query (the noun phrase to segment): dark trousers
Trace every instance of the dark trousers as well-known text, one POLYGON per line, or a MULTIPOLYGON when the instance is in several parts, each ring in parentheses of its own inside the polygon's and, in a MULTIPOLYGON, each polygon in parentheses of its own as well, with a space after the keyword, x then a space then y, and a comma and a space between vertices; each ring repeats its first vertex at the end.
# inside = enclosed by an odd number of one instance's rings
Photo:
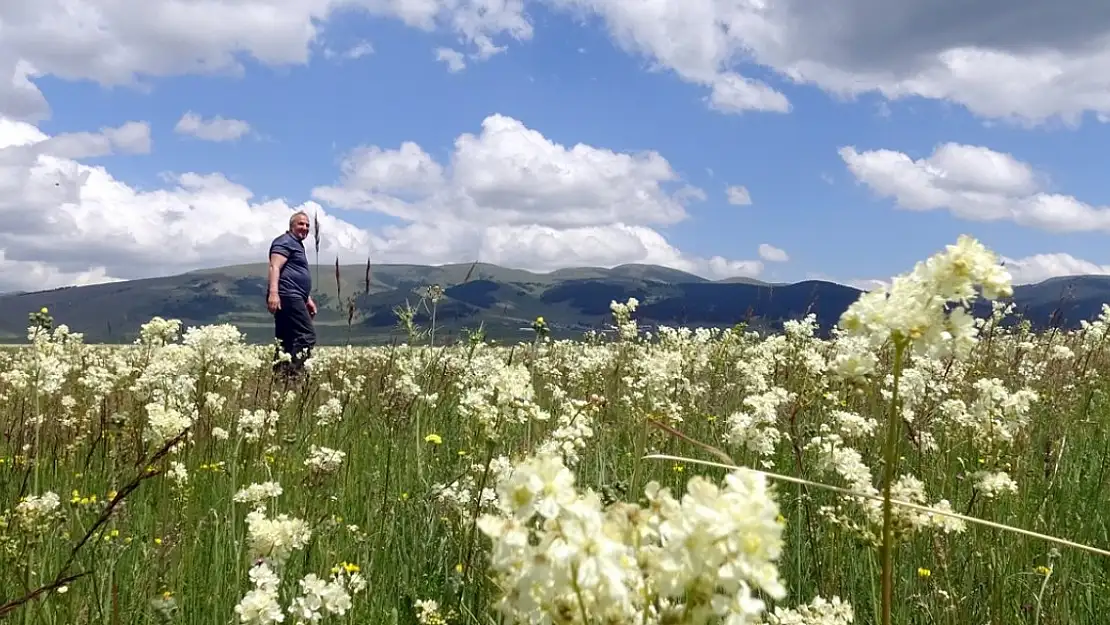
POLYGON ((308 313, 306 300, 299 297, 280 296, 280 309, 274 314, 275 326, 275 336, 280 342, 281 349, 292 356, 291 362, 276 362, 274 368, 276 372, 295 375, 300 374, 307 359, 316 343, 316 335, 312 318, 308 313))

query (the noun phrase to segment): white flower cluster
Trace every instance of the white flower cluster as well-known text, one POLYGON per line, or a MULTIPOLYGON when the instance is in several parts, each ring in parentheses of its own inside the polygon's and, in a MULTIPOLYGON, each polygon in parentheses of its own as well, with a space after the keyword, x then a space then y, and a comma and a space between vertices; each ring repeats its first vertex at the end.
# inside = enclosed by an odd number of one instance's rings
POLYGON ((966 354, 974 343, 978 331, 974 319, 966 310, 966 305, 977 297, 977 291, 981 290, 984 297, 991 299, 1012 295, 1011 276, 999 263, 997 257, 976 240, 967 236, 960 236, 956 244, 916 265, 910 273, 893 278, 891 285, 864 293, 841 317, 841 324, 849 333, 867 337, 873 347, 879 347, 891 338, 908 341, 917 353, 939 355, 947 353, 966 354), (946 305, 955 301, 961 304, 946 314, 946 305))
POLYGON ((346 453, 342 451, 316 445, 312 445, 309 452, 309 457, 305 460, 303 464, 316 474, 330 474, 338 471, 346 457, 346 453))
POLYGON ((492 541, 491 566, 503 593, 497 608, 515 623, 580 623, 599 622, 691 625, 718 622, 740 625, 759 623, 765 606, 758 593, 777 599, 786 596, 775 563, 781 552, 783 526, 763 475, 741 470, 729 474, 721 488, 698 476, 690 481, 687 494, 679 501, 654 482, 647 485, 648 508, 618 502, 605 508, 595 491, 577 492, 573 475, 556 454, 542 454, 519 463, 497 484, 499 513, 481 516, 479 527, 492 541))

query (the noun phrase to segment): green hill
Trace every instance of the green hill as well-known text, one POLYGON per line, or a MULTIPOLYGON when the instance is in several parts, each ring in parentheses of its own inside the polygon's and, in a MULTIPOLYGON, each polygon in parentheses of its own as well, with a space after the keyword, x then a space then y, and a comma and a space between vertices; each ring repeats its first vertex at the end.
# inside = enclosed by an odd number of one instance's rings
MULTIPOLYGON (((416 322, 426 329, 431 323, 431 308, 419 295, 426 286, 439 285, 445 292, 435 308, 437 336, 448 339, 481 325, 492 339, 526 338, 531 321, 542 315, 556 337, 575 337, 590 329, 603 330, 610 321, 609 302, 635 297, 642 303, 635 316, 643 325, 731 326, 743 320, 761 328, 778 329, 783 321, 815 312, 824 331, 835 324, 841 313, 862 291, 832 282, 814 281, 774 285, 748 279, 713 281, 672 269, 649 265, 625 265, 612 268, 572 268, 541 274, 485 264, 440 265, 373 265, 368 286, 365 266, 340 266, 337 292, 334 265, 315 268, 314 297, 320 306, 317 327, 321 343, 382 343, 401 337, 394 310, 409 303, 419 307, 416 322)), ((28 314, 47 306, 56 320, 85 335, 88 342, 123 342, 133 340, 140 325, 155 316, 180 319, 187 325, 234 323, 256 342, 272 338, 272 320, 264 305, 266 266, 251 264, 201 270, 172 276, 0 296, 0 342, 23 342, 28 314)), ((1059 323, 1069 327, 1098 315, 1103 302, 1110 302, 1110 277, 1081 275, 1016 288, 1015 302, 1036 325, 1059 323)))

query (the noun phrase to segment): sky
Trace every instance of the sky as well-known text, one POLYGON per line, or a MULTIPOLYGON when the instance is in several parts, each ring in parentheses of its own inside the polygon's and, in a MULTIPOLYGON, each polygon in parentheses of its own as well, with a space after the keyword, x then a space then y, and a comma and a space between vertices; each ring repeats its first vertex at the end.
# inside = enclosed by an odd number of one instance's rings
POLYGON ((744 276, 775 282, 823 279, 866 288, 904 271, 968 233, 999 254, 1019 284, 1062 275, 1110 273, 1110 192, 1103 183, 1110 131, 1110 3, 964 0, 138 0, 4 0, 0 13, 0 293, 169 275, 200 268, 265 260, 268 245, 298 209, 319 217, 321 263, 488 263, 533 270, 651 262, 713 279, 744 276))

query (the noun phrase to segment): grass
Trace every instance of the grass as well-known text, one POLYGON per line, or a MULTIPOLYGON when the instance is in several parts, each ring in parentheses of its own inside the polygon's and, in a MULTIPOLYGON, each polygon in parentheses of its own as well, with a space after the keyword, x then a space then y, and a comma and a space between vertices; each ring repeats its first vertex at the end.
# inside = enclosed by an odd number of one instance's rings
MULTIPOLYGON (((575 473, 579 482, 616 498, 636 501, 650 479, 681 493, 692 474, 721 478, 723 469, 643 458, 651 453, 713 459, 706 451, 652 423, 664 423, 691 439, 722 448, 735 462, 821 482, 840 483, 822 471, 805 445, 841 409, 878 420, 874 435, 853 442, 876 478, 882 473, 886 404, 878 382, 837 382, 807 362, 808 353, 831 354, 836 346, 815 339, 733 338, 659 344, 562 342, 493 348, 465 342, 435 347, 363 347, 320 350, 328 365, 304 384, 284 387, 257 358, 265 349, 209 338, 180 360, 154 348, 50 344, 0 351, 0 509, 14 509, 22 497, 52 491, 62 498, 58 519, 24 530, 11 513, 0 527, 0 605, 19 600, 62 576, 84 576, 12 608, 7 618, 16 623, 228 623, 249 585, 245 506, 232 500, 247 484, 277 481, 285 491, 268 509, 308 520, 313 539, 289 561, 284 597, 296 594, 295 580, 308 571, 324 576, 341 562, 356 564, 370 585, 336 623, 417 623, 414 601, 433 598, 452 624, 497 623, 489 608, 497 591, 484 571, 488 541, 473 529, 472 509, 449 506, 435 497, 435 485, 449 483, 500 454, 519 458, 551 433, 555 423, 532 422, 499 428, 500 440, 489 442, 476 421, 459 417, 460 396, 480 382, 469 378, 473 360, 489 356, 529 368, 538 405, 560 415, 555 387, 575 398, 604 397, 575 473), (776 412, 773 426, 783 437, 766 457, 725 441, 730 414, 751 409, 743 400, 756 394, 747 366, 769 349, 775 351, 765 380, 796 395, 776 412), (197 410, 186 447, 157 458, 158 445, 143 440, 152 388, 174 388, 172 373, 186 374, 197 385, 183 394, 197 410), (348 455, 335 475, 314 476, 303 463, 313 445, 342 450, 348 455), (241 437, 241 411, 276 410, 275 431, 254 442, 241 437), (344 405, 341 421, 319 426, 317 408, 333 396, 344 405), (85 383, 101 366, 120 375, 101 397, 85 383), (130 390, 140 372, 162 370, 149 388, 130 390), (185 466, 189 482, 179 487, 169 473, 173 461, 185 466), (52 391, 48 386, 51 367, 71 367, 52 391), (18 370, 40 377, 23 386, 18 370), (214 435, 214 427, 231 433, 225 441, 214 435)), ((1031 335, 1020 333, 980 343, 969 364, 929 380, 914 421, 894 434, 899 470, 922 479, 930 503, 944 497, 960 513, 1104 548, 1110 544, 1105 506, 1110 459, 1110 412, 1105 352, 1089 333, 1031 335), (944 399, 973 400, 972 382, 994 376, 1012 391, 1028 384, 1041 396, 1016 440, 989 449, 937 416, 944 399), (1006 470, 1018 483, 1018 493, 989 499, 974 488, 970 474, 977 469, 1006 470), (936 451, 917 449, 923 431, 936 438, 936 451), (1075 358, 1052 359, 1054 346, 1068 346, 1075 358)), ((893 622, 906 624, 1055 623, 1102 625, 1110 611, 1110 559, 988 527, 970 525, 963 534, 927 530, 899 539, 894 557, 893 622)), ((793 605, 836 595, 854 604, 857 623, 879 623, 881 557, 875 544, 821 515, 822 506, 846 505, 840 495, 795 484, 778 484, 777 494, 786 523, 784 557, 778 562, 793 605)), ((845 517, 861 520, 848 504, 845 517)))

